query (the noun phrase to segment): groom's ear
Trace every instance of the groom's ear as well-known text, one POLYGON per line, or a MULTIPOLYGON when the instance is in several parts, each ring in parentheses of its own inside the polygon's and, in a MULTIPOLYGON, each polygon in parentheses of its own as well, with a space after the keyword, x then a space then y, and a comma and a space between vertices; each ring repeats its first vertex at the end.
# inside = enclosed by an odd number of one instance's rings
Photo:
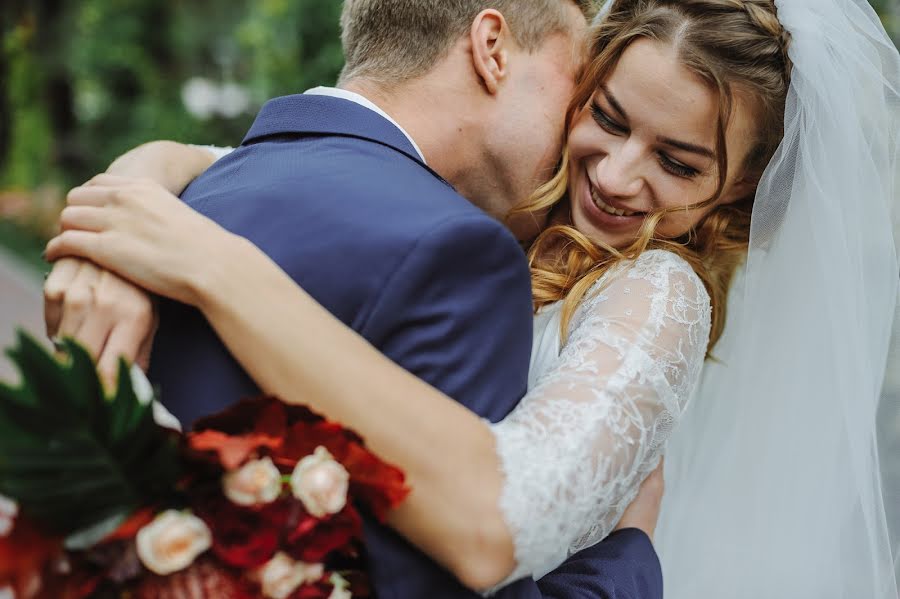
POLYGON ((470 32, 470 39, 472 46, 472 59, 475 70, 487 92, 493 95, 497 93, 502 82, 508 75, 508 52, 511 41, 511 33, 505 19, 501 13, 493 9, 487 9, 478 14, 472 24, 470 32))

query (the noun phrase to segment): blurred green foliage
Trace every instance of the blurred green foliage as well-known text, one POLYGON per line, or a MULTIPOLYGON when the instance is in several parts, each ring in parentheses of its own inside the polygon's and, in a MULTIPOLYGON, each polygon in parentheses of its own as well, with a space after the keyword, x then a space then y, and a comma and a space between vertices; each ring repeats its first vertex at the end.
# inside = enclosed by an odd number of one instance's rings
POLYGON ((104 169, 115 156, 146 140, 164 138, 226 145, 239 143, 260 104, 270 97, 300 92, 313 85, 334 82, 342 64, 339 34, 340 0, 82 0, 73 3, 62 0, 2 0, 3 43, 0 74, 0 189, 31 188, 49 181, 70 186, 104 169), (250 101, 237 115, 193 116, 182 98, 187 81, 198 78, 217 87, 229 83, 250 101))
MULTIPOLYGON (((103 170, 112 159, 134 145, 152 139, 167 138, 202 143, 237 144, 262 102, 273 96, 299 92, 310 86, 334 82, 342 63, 339 36, 340 0, 79 0, 2 0, 0 15, 3 36, 0 57, 0 190, 12 188, 30 189, 47 181, 69 186, 103 170), (248 107, 237 115, 202 118, 187 110, 182 96, 188 81, 196 78, 219 85, 233 82, 250 98, 248 107)), ((871 0, 895 35, 900 31, 898 0, 871 0)))
POLYGON ((340 0, 0 0, 0 244, 23 256, 29 264, 38 264, 45 239, 52 234, 65 190, 104 170, 116 156, 147 140, 166 139, 221 145, 238 145, 265 99, 299 92, 316 85, 334 83, 342 65, 339 24, 340 0), (214 106, 224 101, 214 96, 227 88, 232 96, 228 110, 189 110, 189 95, 214 106))
MULTIPOLYGON (((0 188, 31 188, 49 181, 68 186, 104 169, 113 158, 134 145, 152 139, 164 138, 229 145, 237 143, 250 124, 255 110, 269 97, 302 91, 309 86, 334 82, 342 63, 339 35, 340 0, 82 0, 73 3, 62 0, 4 0, 1 10, 3 41, 0 62, 0 184, 0 188), (187 111, 182 97, 187 81, 198 77, 215 84, 236 83, 249 97, 250 105, 238 115, 201 118, 187 111)), ((891 30, 898 31, 897 0, 872 0, 891 30)))

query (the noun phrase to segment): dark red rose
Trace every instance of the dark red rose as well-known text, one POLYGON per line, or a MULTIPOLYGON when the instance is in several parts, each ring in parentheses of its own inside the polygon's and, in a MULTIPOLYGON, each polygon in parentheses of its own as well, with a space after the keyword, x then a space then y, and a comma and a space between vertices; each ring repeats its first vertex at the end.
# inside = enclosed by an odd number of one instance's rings
POLYGON ((341 512, 323 520, 319 520, 307 514, 288 535, 283 550, 296 560, 311 563, 318 563, 324 561, 326 557, 335 552, 345 552, 354 548, 353 540, 361 540, 362 532, 362 521, 358 513, 350 505, 341 512))
POLYGON ((214 497, 200 505, 195 506, 195 513, 205 521, 213 536, 212 552, 227 565, 241 569, 255 568, 265 563, 279 550, 281 538, 288 526, 293 506, 290 500, 281 500, 258 509, 239 507, 222 498, 214 497))

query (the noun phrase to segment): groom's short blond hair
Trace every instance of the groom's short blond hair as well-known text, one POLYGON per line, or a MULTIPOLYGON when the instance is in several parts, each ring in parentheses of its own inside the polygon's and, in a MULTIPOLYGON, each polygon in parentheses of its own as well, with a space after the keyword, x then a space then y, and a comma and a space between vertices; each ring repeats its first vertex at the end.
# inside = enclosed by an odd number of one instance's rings
POLYGON ((341 20, 345 66, 340 79, 364 77, 386 82, 399 82, 425 74, 446 54, 455 41, 466 34, 476 16, 483 10, 495 9, 503 14, 517 42, 528 51, 537 50, 549 35, 572 28, 571 7, 577 4, 589 19, 595 11, 596 0, 345 0, 341 20))

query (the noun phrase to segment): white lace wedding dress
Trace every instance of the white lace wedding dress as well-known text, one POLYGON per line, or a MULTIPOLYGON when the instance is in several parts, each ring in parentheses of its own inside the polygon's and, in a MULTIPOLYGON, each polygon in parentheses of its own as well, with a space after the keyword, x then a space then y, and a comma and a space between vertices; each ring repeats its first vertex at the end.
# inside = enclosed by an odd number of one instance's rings
POLYGON ((565 345, 560 346, 561 302, 547 307, 536 316, 528 394, 506 419, 492 426, 506 479, 501 506, 514 537, 518 568, 506 582, 530 575, 539 578, 562 563, 568 556, 603 539, 611 532, 644 479, 657 465, 672 430, 697 385, 707 350, 711 323, 710 300, 698 276, 684 260, 668 251, 650 250, 633 262, 614 268, 595 285, 573 317, 565 345))

